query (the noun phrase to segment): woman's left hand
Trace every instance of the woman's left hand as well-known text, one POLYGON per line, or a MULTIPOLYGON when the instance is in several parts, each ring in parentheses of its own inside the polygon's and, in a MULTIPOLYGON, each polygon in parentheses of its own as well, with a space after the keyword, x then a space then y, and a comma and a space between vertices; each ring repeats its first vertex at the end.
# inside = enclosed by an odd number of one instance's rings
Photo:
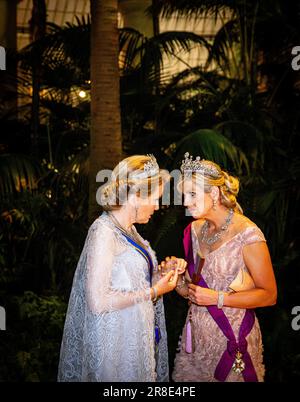
POLYGON ((191 302, 200 305, 204 306, 217 305, 218 297, 218 292, 214 290, 206 288, 201 287, 197 285, 191 284, 189 284, 188 287, 189 288, 188 292, 188 296, 191 302))

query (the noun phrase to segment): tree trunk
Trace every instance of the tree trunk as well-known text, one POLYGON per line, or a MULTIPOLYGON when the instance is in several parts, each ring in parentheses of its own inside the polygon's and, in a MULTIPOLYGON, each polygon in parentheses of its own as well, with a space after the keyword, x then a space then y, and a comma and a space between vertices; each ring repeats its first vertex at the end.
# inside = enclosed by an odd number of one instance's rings
MULTIPOLYGON (((17 36, 16 32, 17 18, 17 0, 0 0, 0 46, 4 46, 6 53, 8 49, 17 50, 17 36)), ((5 69, 1 71, 1 107, 5 110, 17 110, 17 96, 11 96, 11 94, 17 94, 17 82, 15 78, 17 74, 17 67, 15 59, 11 57, 7 54, 3 54, 3 61, 5 62, 6 72, 5 69)))
MULTIPOLYGON (((41 69, 41 56, 39 51, 37 56, 32 61, 32 105, 31 128, 31 138, 32 154, 36 157, 38 154, 38 137, 40 122, 39 116, 40 100, 40 91, 41 69)), ((45 0, 33 0, 32 16, 30 22, 29 20, 31 38, 32 42, 40 40, 45 35, 46 29, 46 5, 45 0)))
POLYGON ((96 193, 97 189, 101 184, 96 182, 96 174, 102 169, 111 169, 119 162, 122 157, 121 119, 120 114, 120 94, 119 71, 118 61, 119 57, 119 35, 117 23, 118 0, 91 0, 91 126, 90 149, 89 195, 89 220, 91 221, 100 213, 100 207, 96 201, 96 193))
MULTIPOLYGON (((155 103, 154 121, 155 133, 157 136, 161 134, 161 126, 160 121, 161 123, 160 108, 159 96, 160 94, 160 64, 158 60, 155 64, 155 79, 156 83, 155 88, 155 92, 157 99, 155 103)), ((159 35, 160 31, 159 22, 159 15, 157 12, 156 13, 158 0, 152 0, 153 14, 152 13, 153 31, 153 35, 154 37, 158 35, 159 35)))

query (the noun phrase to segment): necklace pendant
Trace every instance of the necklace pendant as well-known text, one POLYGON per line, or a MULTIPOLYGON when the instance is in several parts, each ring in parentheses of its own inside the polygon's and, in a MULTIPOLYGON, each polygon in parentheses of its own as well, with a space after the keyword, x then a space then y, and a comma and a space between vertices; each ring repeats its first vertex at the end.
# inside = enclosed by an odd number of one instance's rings
POLYGON ((233 214, 234 213, 233 209, 230 209, 227 217, 224 224, 221 226, 220 230, 209 238, 208 237, 208 232, 209 224, 207 220, 203 226, 201 233, 202 233, 202 242, 208 244, 206 245, 210 246, 217 242, 220 238, 227 230, 232 220, 233 214))

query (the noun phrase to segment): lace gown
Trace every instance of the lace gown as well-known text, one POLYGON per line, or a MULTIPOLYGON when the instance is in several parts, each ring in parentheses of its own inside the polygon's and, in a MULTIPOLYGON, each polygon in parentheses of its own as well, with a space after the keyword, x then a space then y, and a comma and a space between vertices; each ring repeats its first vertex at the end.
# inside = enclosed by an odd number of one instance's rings
MULTIPOLYGON (((168 362, 167 341, 163 302, 161 298, 154 306, 150 298, 149 269, 146 260, 133 247, 113 224, 107 213, 103 213, 90 227, 75 273, 65 322, 58 373, 58 381, 132 381, 136 382, 151 381, 168 381, 168 362), (161 339, 156 351, 155 345, 154 328, 155 316, 161 332, 161 339)), ((148 243, 136 233, 141 243, 151 256, 154 264, 154 271, 158 271, 156 256, 148 243)), ((155 283, 155 272, 153 280, 155 283)))
MULTIPOLYGON (((217 381, 214 377, 214 372, 221 357, 227 346, 227 340, 218 326, 213 319, 205 306, 199 306, 192 304, 189 311, 191 310, 193 323, 195 348, 193 353, 189 354, 185 352, 185 348, 186 321, 179 346, 180 350, 175 359, 174 371, 172 377, 174 381, 183 381, 208 382, 217 381)), ((202 270, 203 277, 209 288, 219 291, 230 291, 229 286, 236 276, 241 268, 247 270, 243 259, 242 250, 244 245, 262 241, 266 241, 264 236, 260 229, 252 223, 239 233, 224 243, 218 248, 207 255, 202 270)), ((248 351, 250 355, 259 381, 263 381, 264 376, 263 353, 262 339, 259 324, 257 318, 255 318, 255 323, 250 333, 246 339, 248 343, 248 351)), ((240 326, 245 313, 244 309, 224 307, 223 310, 227 317, 233 329, 236 339, 237 339, 240 326)), ((199 250, 199 244, 193 222, 192 227, 192 240, 194 256, 194 260, 196 260, 196 255, 199 250)), ((226 380, 244 382, 242 374, 237 374, 231 370, 226 380)))

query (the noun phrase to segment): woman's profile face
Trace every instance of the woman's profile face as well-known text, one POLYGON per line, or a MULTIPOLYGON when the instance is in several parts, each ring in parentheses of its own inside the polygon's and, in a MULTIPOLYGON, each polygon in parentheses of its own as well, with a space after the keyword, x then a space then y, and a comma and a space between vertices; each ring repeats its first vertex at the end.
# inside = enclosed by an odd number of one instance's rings
POLYGON ((143 224, 147 223, 150 219, 154 212, 159 209, 159 199, 161 198, 163 191, 163 186, 161 185, 162 186, 157 186, 157 188, 152 191, 150 196, 146 197, 137 197, 137 210, 136 223, 143 224))
POLYGON ((184 181, 182 184, 182 189, 184 197, 184 205, 187 209, 190 215, 197 219, 204 218, 210 209, 212 205, 212 201, 211 197, 209 193, 205 193, 203 187, 196 184, 195 180, 189 179, 184 181))

